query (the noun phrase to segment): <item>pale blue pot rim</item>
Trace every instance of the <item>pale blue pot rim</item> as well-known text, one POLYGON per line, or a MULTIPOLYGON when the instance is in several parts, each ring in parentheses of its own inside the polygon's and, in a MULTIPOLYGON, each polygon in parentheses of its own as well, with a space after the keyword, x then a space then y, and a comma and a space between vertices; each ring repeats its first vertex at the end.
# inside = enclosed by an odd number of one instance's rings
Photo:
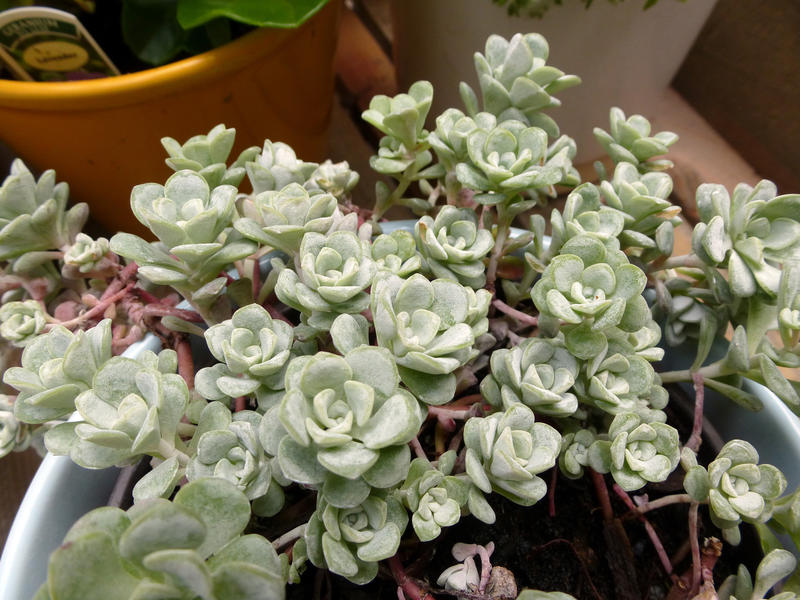
MULTIPOLYGON (((97 471, 82 469, 65 456, 54 456, 48 453, 38 470, 25 495, 12 525, 0 562, 0 600, 25 600, 31 598, 46 579, 48 557, 60 544, 71 525, 89 510, 105 505, 116 480, 119 470, 115 468, 97 471)), ((744 389, 758 397, 764 405, 763 411, 751 414, 706 388, 705 413, 724 440, 739 438, 752 442, 759 451, 761 462, 773 464, 783 471, 788 481, 788 491, 800 485, 800 420, 767 387, 748 380, 744 384, 744 389)), ((660 370, 688 368, 692 358, 691 353, 668 349, 660 370)), ((157 352, 161 349, 160 339, 149 333, 145 338, 128 348, 122 356, 135 357, 145 350, 157 352)), ((414 219, 381 223, 382 232, 389 233, 398 230, 413 230, 414 219)), ((511 235, 518 235, 524 231, 515 229, 511 235)), ((692 390, 688 384, 682 384, 690 394, 692 390)))

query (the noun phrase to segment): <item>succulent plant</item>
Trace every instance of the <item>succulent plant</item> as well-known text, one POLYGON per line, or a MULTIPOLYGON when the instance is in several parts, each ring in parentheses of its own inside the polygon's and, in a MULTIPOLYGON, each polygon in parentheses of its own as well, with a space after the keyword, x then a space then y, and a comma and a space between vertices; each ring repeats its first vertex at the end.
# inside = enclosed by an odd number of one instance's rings
POLYGON ((25 425, 16 418, 13 411, 13 404, 6 394, 0 394, 0 458, 4 457, 21 446, 21 438, 24 438, 24 431, 25 425))
POLYGON ((102 237, 94 239, 83 233, 78 233, 74 240, 65 253, 63 258, 65 266, 64 272, 68 269, 70 273, 76 272, 85 275, 95 274, 103 271, 113 265, 109 256, 110 250, 109 241, 102 237))
POLYGON ((341 214, 335 197, 327 193, 316 194, 312 196, 299 184, 293 182, 277 191, 266 191, 244 201, 243 210, 245 217, 236 221, 235 226, 244 236, 252 240, 290 254, 298 253, 303 235, 309 232, 324 234, 331 230, 341 214))
POLYGON ((259 152, 259 147, 250 147, 241 152, 236 161, 229 167, 226 164, 234 143, 235 129, 219 124, 210 130, 208 134, 193 136, 183 144, 170 137, 163 137, 160 142, 170 157, 166 159, 167 165, 175 171, 186 169, 196 172, 204 178, 212 189, 220 185, 229 185, 238 186, 245 175, 245 164, 255 158, 259 152))
POLYGON ((357 584, 364 584, 374 579, 378 571, 378 561, 391 557, 396 553, 408 521, 407 513, 396 499, 391 495, 375 491, 352 508, 339 508, 327 502, 324 496, 318 496, 317 509, 309 521, 305 536, 309 559, 317 567, 325 567, 357 584))
POLYGON ((739 183, 731 197, 722 185, 704 184, 698 187, 696 199, 701 222, 696 225, 692 237, 692 249, 702 261, 709 265, 727 268, 730 287, 737 296, 744 298, 752 296, 759 290, 773 297, 777 295, 780 282, 780 263, 800 259, 800 225, 795 218, 799 195, 776 196, 776 186, 771 182, 763 180, 754 187, 739 183))
MULTIPOLYGON (((794 572, 797 565, 797 560, 791 552, 783 549, 773 549, 763 557, 757 568, 754 582, 746 566, 740 565, 736 575, 730 575, 719 588, 718 594, 719 600, 738 600, 742 599, 765 600, 770 590, 781 580, 794 572)), ((796 600, 797 594, 792 591, 784 591, 768 596, 773 600, 796 600)))
POLYGON ((497 120, 493 114, 486 112, 481 112, 469 117, 458 109, 450 108, 436 118, 436 129, 429 135, 427 139, 440 161, 449 171, 453 171, 458 163, 468 161, 469 157, 467 145, 470 132, 479 129, 491 130, 496 126, 497 120))
POLYGON ((67 210, 68 184, 56 182, 54 170, 45 171, 37 181, 24 163, 16 158, 12 163, 9 176, 0 184, 0 260, 8 260, 30 252, 41 251, 59 248, 71 242, 84 224, 88 216, 88 206, 84 203, 79 203, 67 210))
POLYGON ((672 167, 671 161, 665 159, 659 160, 650 160, 655 157, 667 153, 670 146, 677 141, 678 136, 670 131, 659 132, 651 136, 651 127, 649 121, 641 115, 633 115, 626 119, 625 113, 620 109, 615 107, 610 110, 610 134, 599 127, 594 128, 595 137, 615 163, 627 162, 634 165, 642 172, 654 170, 664 170, 672 167))
POLYGON ((48 600, 62 597, 96 599, 113 597, 126 600, 145 597, 184 600, 201 597, 211 600, 231 600, 258 595, 283 599, 285 582, 281 561, 269 541, 258 535, 241 535, 251 516, 249 503, 246 497, 231 484, 218 478, 207 478, 188 483, 176 495, 173 502, 157 499, 125 511, 112 507, 98 508, 81 518, 68 532, 63 545, 52 555, 47 581, 35 598, 48 600))
POLYGON ((501 413, 496 413, 484 418, 473 417, 466 423, 464 431, 464 443, 467 449, 466 458, 466 470, 473 483, 485 493, 496 492, 519 504, 527 506, 534 504, 544 496, 547 488, 545 482, 536 475, 554 466, 560 450, 562 436, 550 425, 536 422, 532 410, 523 404, 516 404, 501 413))
POLYGON ((407 444, 417 433, 425 415, 424 411, 412 395, 399 387, 397 369, 388 350, 362 345, 347 352, 343 357, 325 352, 293 358, 286 375, 286 393, 276 413, 287 433, 279 443, 277 455, 283 474, 287 479, 306 485, 320 486, 328 501, 341 508, 352 508, 366 498, 372 488, 386 488, 394 486, 405 478, 410 456, 407 444))
POLYGON ((603 243, 588 234, 572 238, 563 245, 558 256, 554 257, 531 291, 531 297, 541 315, 539 320, 549 320, 548 328, 556 328, 561 322, 567 349, 577 358, 588 359, 597 356, 605 342, 604 332, 617 328, 630 332, 636 331, 646 324, 650 310, 641 294, 646 284, 646 275, 636 266, 629 263, 627 258, 621 251, 607 251, 603 243))
POLYGON ((196 374, 195 383, 200 394, 208 400, 219 400, 243 396, 256 395, 263 410, 280 400, 284 386, 284 373, 289 360, 293 341, 293 328, 288 323, 271 317, 261 305, 251 304, 237 310, 230 319, 211 327, 205 331, 205 338, 211 354, 222 363, 201 369, 196 374))
POLYGON ((411 521, 415 532, 421 541, 430 541, 439 536, 442 528, 452 526, 460 520, 462 513, 473 508, 477 509, 473 514, 480 519, 490 523, 494 521, 494 512, 485 504, 476 499, 477 490, 471 490, 471 483, 467 480, 451 475, 456 459, 455 451, 448 451, 440 456, 436 468, 425 458, 417 458, 412 461, 405 480, 397 494, 412 513, 411 521))
POLYGON ((173 350, 163 350, 158 355, 146 350, 135 360, 123 357, 113 357, 100 366, 92 380, 91 387, 74 398, 75 408, 81 419, 59 424, 45 434, 45 443, 49 451, 57 455, 68 455, 75 463, 88 468, 105 468, 115 465, 131 464, 145 455, 167 458, 178 456, 181 462, 186 463, 186 455, 181 452, 182 443, 177 434, 178 425, 187 405, 189 393, 185 382, 181 376, 173 373, 177 367, 177 356, 173 350))
POLYGON ((75 400, 78 395, 92 386, 95 374, 99 368, 111 358, 111 320, 105 320, 93 328, 73 334, 65 328, 57 326, 47 333, 37 337, 23 350, 20 367, 10 367, 4 374, 3 382, 19 391, 14 407, 14 414, 19 420, 29 423, 43 423, 68 416, 75 410, 75 400))
POLYGON ((254 195, 266 191, 276 191, 282 189, 291 183, 305 184, 319 165, 315 163, 305 162, 297 158, 296 154, 290 146, 282 142, 273 142, 269 140, 265 140, 262 150, 255 158, 245 163, 247 174, 252 185, 254 195))
POLYGON ((25 347, 35 339, 37 335, 43 331, 47 323, 45 311, 40 303, 36 299, 4 303, 0 309, 0 336, 14 345, 20 347, 25 347))
POLYGON ((477 128, 470 133, 467 142, 469 161, 458 163, 456 173, 459 182, 465 187, 486 193, 477 194, 475 199, 482 204, 493 205, 508 202, 525 190, 540 190, 553 196, 552 187, 566 178, 571 166, 571 154, 574 155, 574 148, 566 146, 554 156, 549 156, 548 137, 544 130, 518 121, 502 121, 490 129, 477 128))
POLYGON ((589 450, 588 461, 591 468, 600 473, 610 473, 623 490, 630 491, 639 489, 647 483, 664 481, 677 465, 680 458, 680 450, 677 430, 671 426, 660 422, 645 423, 639 415, 631 413, 621 413, 615 416, 608 430, 608 440, 599 439, 592 444, 589 450))
POLYGON ((211 402, 203 409, 192 444, 196 446, 196 455, 187 463, 186 476, 189 481, 209 477, 224 479, 235 485, 253 503, 254 511, 261 516, 273 516, 282 508, 284 501, 283 489, 273 477, 274 459, 265 453, 258 436, 262 415, 252 411, 242 411, 232 414, 228 408, 217 402, 211 402))
POLYGON ((386 135, 397 140, 408 150, 412 149, 424 133, 423 127, 433 98, 433 89, 430 83, 423 81, 413 83, 407 94, 399 94, 391 98, 381 95, 375 96, 371 101, 368 109, 362 114, 362 118, 386 135))
POLYGON ((481 385, 481 393, 491 405, 507 409, 517 403, 522 402, 537 412, 554 417, 564 417, 572 415, 578 409, 578 399, 571 390, 579 369, 578 361, 564 348, 563 338, 554 339, 544 338, 529 338, 513 349, 498 349, 491 355, 491 374, 484 379, 481 385))
POLYGON ((698 502, 709 501, 711 520, 722 530, 726 540, 733 544, 738 544, 740 539, 739 523, 743 521, 754 523, 767 521, 772 513, 774 500, 786 489, 786 478, 774 465, 760 464, 758 452, 750 443, 742 440, 732 440, 724 445, 707 469, 701 465, 694 465, 687 472, 684 482, 685 490, 698 502))
POLYGON ((359 183, 359 175, 356 171, 351 170, 347 161, 342 161, 334 164, 331 160, 326 160, 315 169, 303 186, 312 193, 320 192, 330 194, 337 198, 337 200, 341 200, 359 183))
POLYGON ((417 251, 415 239, 409 231, 397 230, 387 234, 380 234, 372 242, 372 257, 376 264, 378 273, 387 272, 402 277, 406 277, 418 271, 422 265, 422 260, 420 255, 417 251))
POLYGON ((597 437, 595 432, 589 429, 581 429, 565 433, 562 437, 562 448, 559 457, 559 467, 562 473, 566 476, 574 479, 583 476, 585 467, 589 466, 589 450, 592 444, 596 441, 597 437))
POLYGON ((366 310, 371 299, 364 290, 371 285, 376 271, 369 243, 360 239, 356 234, 350 231, 338 231, 327 236, 312 232, 306 234, 301 241, 299 267, 297 272, 287 268, 279 276, 274 290, 281 301, 304 314, 310 327, 327 331, 338 314, 356 314, 366 310))
MULTIPOLYGON (((475 53, 475 65, 482 94, 484 110, 497 116, 499 121, 513 119, 522 120, 529 124, 546 130, 549 136, 555 138, 559 133, 557 123, 540 111, 562 104, 553 94, 581 83, 575 75, 566 75, 558 69, 546 64, 550 48, 544 37, 538 34, 524 34, 516 34, 507 40, 498 35, 491 35, 487 40, 484 54, 475 53)), ((468 107, 477 105, 475 94, 466 84, 462 84, 461 93, 468 107)))
POLYGON ((475 326, 483 333, 488 325, 479 325, 487 314, 490 295, 485 289, 470 293, 459 283, 441 279, 430 281, 420 274, 415 274, 404 281, 394 275, 375 282, 371 307, 378 345, 389 349, 392 353, 403 383, 424 402, 431 404, 442 404, 451 400, 455 391, 455 370, 474 358, 475 326))
POLYGON ((494 238, 489 230, 479 228, 478 219, 473 211, 444 205, 434 220, 428 216, 420 217, 415 226, 415 235, 419 249, 425 261, 426 270, 432 273, 434 277, 454 280, 464 285, 480 290, 485 283, 485 266, 482 260, 494 246, 494 238))

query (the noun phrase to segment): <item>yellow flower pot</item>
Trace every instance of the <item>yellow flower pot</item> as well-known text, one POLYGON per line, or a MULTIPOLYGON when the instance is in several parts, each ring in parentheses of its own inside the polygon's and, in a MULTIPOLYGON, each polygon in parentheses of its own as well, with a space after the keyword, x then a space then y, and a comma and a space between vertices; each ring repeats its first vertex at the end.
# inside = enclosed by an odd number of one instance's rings
POLYGON ((44 83, 0 80, 0 138, 35 170, 56 169, 58 180, 69 182, 72 200, 88 202, 94 219, 112 232, 122 230, 147 235, 147 230, 134 218, 129 205, 131 186, 155 179, 161 183, 170 174, 159 139, 166 135, 183 142, 191 136, 207 132, 219 122, 238 130, 233 156, 246 147, 263 143, 264 138, 289 143, 304 160, 322 159, 325 153, 334 85, 333 58, 337 41, 340 1, 333 0, 298 29, 259 29, 215 50, 160 67, 116 77, 84 81, 44 83))

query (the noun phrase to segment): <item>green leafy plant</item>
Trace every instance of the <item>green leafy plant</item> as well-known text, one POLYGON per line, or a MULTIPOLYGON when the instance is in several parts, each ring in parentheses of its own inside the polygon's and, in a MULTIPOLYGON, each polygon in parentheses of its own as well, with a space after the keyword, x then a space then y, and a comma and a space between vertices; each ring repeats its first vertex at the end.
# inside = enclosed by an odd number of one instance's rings
MULTIPOLYGON (((55 554, 36 600, 99 598, 282 598, 313 567, 363 586, 378 578, 393 578, 402 597, 420 600, 444 596, 564 600, 568 591, 519 590, 494 543, 457 543, 451 552, 458 563, 425 579, 408 574, 410 562, 425 557, 425 544, 474 526, 511 527, 509 506, 547 504, 552 518, 562 495, 586 486, 598 501, 604 539, 628 538, 621 521, 641 522, 663 570, 658 593, 690 598, 762 598, 797 565, 776 534, 800 540, 800 491, 786 493, 786 477, 744 440, 730 440, 701 463, 704 394, 713 389, 745 409, 758 410, 761 400, 741 385, 745 377, 767 385, 790 410, 800 415, 800 386, 781 369, 800 367, 800 195, 779 195, 770 181, 729 191, 708 183, 697 189, 699 215, 688 255, 674 255, 675 228, 684 221, 672 201, 667 152, 677 136, 652 130, 645 118, 611 109, 609 131, 594 130, 615 167, 582 184, 572 161, 576 147, 542 111, 560 104, 553 94, 579 81, 546 63, 550 49, 541 35, 491 36, 475 60, 482 96, 462 85, 464 110, 450 108, 425 129, 434 89, 419 81, 406 93, 375 98, 362 116, 383 135, 370 165, 387 178, 376 186, 374 211, 353 205, 348 195, 360 178, 345 162, 306 163, 286 144, 270 141, 230 158, 235 133, 222 125, 184 142, 163 138, 172 174, 165 182, 134 186, 130 206, 156 241, 125 233, 94 239, 80 232, 87 210, 67 207, 67 188, 48 170, 37 180, 19 160, 0 187, 0 323, 6 388, 0 398, 0 455, 40 445, 89 469, 144 463, 150 470, 133 486, 131 509, 99 508, 77 522, 55 554), (718 587, 711 570, 723 547, 714 533, 736 546, 743 525, 756 528, 765 556, 753 581, 745 567, 718 587), (671 505, 684 505, 689 556, 674 563, 646 514, 671 505), (686 423, 675 422, 669 392, 679 381, 694 384, 694 407, 686 423), (656 370, 668 347, 680 343, 693 361, 686 370, 656 370), (397 229, 382 218, 394 206, 411 208, 420 218, 397 229), (544 219, 540 208, 558 194, 565 200, 544 219), (159 353, 132 345, 146 336, 159 353)), ((774 598, 795 598, 793 579, 774 598)), ((222 5, 196 3, 215 15, 222 5)))

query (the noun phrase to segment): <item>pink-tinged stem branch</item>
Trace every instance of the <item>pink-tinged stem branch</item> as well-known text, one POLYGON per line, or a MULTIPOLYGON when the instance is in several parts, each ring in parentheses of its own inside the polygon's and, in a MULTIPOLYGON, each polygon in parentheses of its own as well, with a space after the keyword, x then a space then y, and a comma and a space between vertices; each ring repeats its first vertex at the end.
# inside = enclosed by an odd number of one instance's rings
POLYGON ((603 475, 590 468, 588 471, 596 492, 596 494, 600 503, 603 515, 605 521, 610 521, 614 518, 613 509, 612 509, 607 487, 603 475))
POLYGON ((702 373, 693 371, 692 376, 695 394, 695 404, 693 428, 689 439, 686 444, 687 447, 696 453, 701 445, 702 441, 703 411, 704 399, 704 379, 702 373))
POLYGON ((100 302, 89 310, 71 320, 60 323, 64 327, 69 328, 73 327, 93 318, 98 317, 104 313, 108 307, 125 296, 135 284, 131 283, 113 295, 108 296, 104 295, 100 302))
POLYGON ((529 315, 510 306, 504 302, 498 299, 492 300, 492 305, 500 311, 516 320, 522 324, 532 326, 538 326, 538 318, 534 316, 529 315))
POLYGON ((138 270, 138 266, 136 262, 131 262, 120 272, 117 278, 110 283, 103 294, 100 299, 102 301, 115 294, 135 276, 138 270))
POLYGON ((639 514, 643 514, 655 509, 661 508, 672 504, 681 503, 690 503, 694 501, 689 494, 673 494, 651 501, 647 501, 640 503, 634 508, 639 514))
POLYGON ((419 585, 409 578, 404 569, 397 555, 387 559, 393 576, 398 585, 406 596, 412 600, 437 600, 431 594, 419 587, 419 585))
POLYGON ((270 304, 266 303, 262 306, 265 308, 272 318, 281 320, 291 325, 293 325, 291 321, 284 315, 273 306, 270 304))
POLYGON ((190 310, 179 309, 171 306, 163 305, 153 305, 152 304, 144 307, 142 311, 142 316, 158 316, 156 317, 171 316, 176 317, 192 323, 204 323, 202 316, 195 312, 190 310))
POLYGON ((418 438, 415 436, 409 443, 414 451, 417 457, 426 459, 427 461, 427 456, 418 438))
POLYGON ((190 344, 187 339, 180 339, 176 344, 176 350, 178 361, 178 372, 184 380, 190 390, 194 389, 194 364, 190 344))
POLYGON ((555 493, 558 477, 558 466, 553 468, 550 485, 550 489, 548 491, 548 513, 551 518, 555 518, 556 514, 555 497, 555 493))
POLYGON ((689 537, 691 546, 692 564, 692 579, 689 597, 694 597, 697 593, 700 584, 702 567, 698 535, 698 511, 699 503, 693 502, 689 509, 689 537))
POLYGON ((243 397, 237 397, 234 401, 234 412, 240 412, 246 409, 246 397, 242 396, 243 397))
MULTIPOLYGON (((642 522, 654 548, 665 571, 668 575, 672 573, 672 564, 662 543, 651 523, 641 514, 638 519, 642 522)), ((616 482, 613 486, 615 493, 619 496, 629 509, 636 510, 636 506, 630 497, 616 482)))

